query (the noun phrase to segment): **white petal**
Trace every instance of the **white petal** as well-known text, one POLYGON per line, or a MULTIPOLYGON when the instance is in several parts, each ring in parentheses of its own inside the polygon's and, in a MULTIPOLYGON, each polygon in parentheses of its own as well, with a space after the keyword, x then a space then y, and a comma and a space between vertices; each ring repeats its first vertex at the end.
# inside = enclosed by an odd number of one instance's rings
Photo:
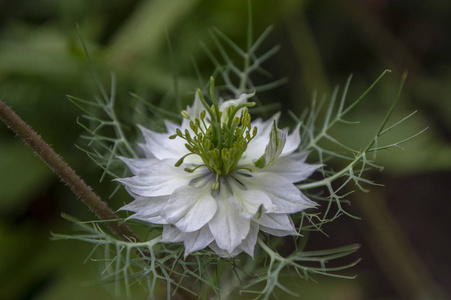
POLYGON ((209 223, 209 227, 214 237, 218 247, 230 253, 245 239, 249 232, 250 228, 250 220, 240 216, 239 212, 235 206, 228 201, 228 196, 223 190, 217 198, 218 208, 215 215, 209 223))
POLYGON ((265 148, 265 153, 256 161, 254 163, 255 166, 260 169, 268 167, 275 163, 275 162, 283 151, 286 142, 287 134, 282 130, 278 129, 275 120, 273 123, 272 129, 270 133, 270 138, 268 143, 265 148))
POLYGON ((251 178, 243 179, 244 184, 250 188, 254 189, 258 189, 266 193, 266 194, 277 208, 274 212, 281 213, 295 213, 316 206, 316 204, 303 195, 290 181, 272 172, 260 172, 254 171, 251 178))
POLYGON ((165 221, 160 216, 169 198, 167 195, 162 197, 138 197, 130 203, 120 208, 120 210, 123 210, 135 212, 130 218, 136 219, 150 223, 161 224, 165 224, 165 221))
POLYGON ((185 142, 182 138, 169 139, 170 133, 158 133, 147 129, 143 127, 139 126, 146 142, 145 146, 156 158, 160 159, 179 159, 183 156, 189 152, 184 146, 185 142))
POLYGON ((184 242, 185 250, 185 257, 192 252, 197 251, 203 249, 209 245, 214 239, 207 225, 198 230, 193 232, 183 232, 178 229, 172 225, 166 225, 163 227, 162 242, 167 243, 184 242))
MULTIPOLYGON (((240 95, 238 99, 234 99, 225 101, 220 105, 219 110, 219 111, 223 113, 221 118, 221 122, 224 123, 228 121, 229 117, 226 113, 228 107, 235 106, 235 107, 239 105, 247 102, 247 99, 253 96, 253 94, 244 94, 244 93, 240 95)), ((236 113, 234 117, 240 117, 244 107, 243 107, 236 113)))
MULTIPOLYGON (((236 207, 239 211, 241 216, 245 218, 251 218, 258 213, 260 207, 263 207, 265 212, 268 211, 273 211, 277 208, 272 202, 270 198, 263 192, 261 190, 249 188, 244 191, 240 185, 232 179, 229 181, 233 191, 233 195, 229 199, 236 207)), ((239 180, 244 176, 235 175, 239 180)))
POLYGON ((273 122, 278 120, 280 116, 280 113, 276 113, 273 117, 266 121, 262 121, 260 118, 251 122, 251 127, 257 127, 257 135, 251 141, 248 145, 246 150, 243 155, 241 161, 243 163, 251 163, 255 160, 262 156, 265 152, 265 148, 268 143, 270 139, 270 135, 272 128, 273 122))
POLYGON ((217 208, 216 200, 211 196, 211 186, 207 185, 201 188, 197 188, 190 186, 184 186, 174 191, 166 205, 162 214, 162 216, 167 222, 175 225, 180 230, 184 232, 192 232, 198 230, 208 222, 209 222, 216 212, 217 208))
POLYGON ((153 154, 144 143, 138 143, 137 145, 139 149, 143 152, 144 156, 147 158, 155 159, 155 156, 153 154))
POLYGON ((161 242, 166 243, 171 243, 182 242, 184 239, 186 233, 182 232, 173 225, 164 225, 163 227, 162 238, 161 242))
MULTIPOLYGON (((200 117, 200 113, 205 109, 200 99, 197 90, 195 93, 195 98, 193 103, 192 106, 187 106, 186 110, 192 120, 196 120, 194 119, 200 117)), ((187 128, 192 134, 192 132, 189 125, 190 124, 190 120, 183 118, 180 128, 183 133, 187 128)))
POLYGON ((245 252, 253 258, 255 246, 257 242, 258 234, 259 230, 259 226, 256 222, 251 222, 251 225, 250 230, 247 236, 243 241, 237 248, 245 252))
POLYGON ((157 165, 161 162, 159 159, 153 158, 131 158, 119 157, 127 166, 131 172, 135 175, 146 176, 152 169, 160 167, 162 166, 157 165))
POLYGON ((297 150, 301 142, 300 132, 300 128, 301 124, 298 124, 291 134, 288 135, 285 146, 281 155, 281 156, 285 156, 290 154, 297 150))
POLYGON ((204 249, 206 247, 213 242, 214 238, 210 231, 209 226, 205 226, 201 228, 201 229, 194 232, 186 233, 186 238, 184 239, 185 253, 185 257, 189 254, 196 251, 204 249))
POLYGON ((219 247, 216 242, 212 242, 209 246, 218 256, 225 258, 230 258, 235 256, 241 253, 243 251, 237 247, 231 252, 227 252, 229 251, 219 248, 219 247))
POLYGON ((295 229, 294 225, 290 217, 286 214, 277 214, 271 213, 269 214, 264 214, 259 218, 253 220, 257 223, 261 225, 260 228, 263 231, 271 234, 277 236, 296 235, 297 233, 295 229))
POLYGON ((180 125, 175 123, 168 120, 165 120, 164 123, 168 134, 171 135, 176 133, 176 129, 180 127, 180 125))
POLYGON ((129 217, 129 218, 138 220, 149 223, 154 224, 167 224, 167 222, 160 216, 153 216, 153 217, 146 215, 144 215, 139 212, 138 212, 129 217))
POLYGON ((128 204, 125 205, 118 210, 124 210, 128 211, 137 212, 143 211, 143 212, 147 211, 151 213, 159 214, 162 210, 169 198, 168 196, 164 196, 160 197, 138 197, 133 201, 128 204))
POLYGON ((193 120, 196 118, 200 117, 200 113, 205 109, 199 97, 199 95, 197 91, 195 93, 195 97, 192 106, 187 106, 187 108, 186 110, 190 116, 193 120))
POLYGON ((265 172, 272 172, 283 177, 287 179, 293 183, 302 181, 306 179, 312 175, 321 165, 316 165, 308 164, 304 163, 308 153, 294 153, 290 155, 283 157, 279 157, 275 163, 271 166, 260 171, 265 172))
POLYGON ((183 167, 175 167, 176 160, 169 159, 165 159, 144 170, 140 170, 139 160, 126 160, 132 170, 141 175, 132 177, 118 179, 116 180, 124 184, 130 193, 141 196, 150 197, 168 195, 172 194, 176 189, 182 186, 188 185, 191 180, 201 174, 202 170, 198 170, 198 172, 191 173, 184 171, 183 167))
POLYGON ((245 252, 252 257, 253 257, 255 246, 257 239, 259 230, 259 226, 256 222, 251 222, 250 230, 248 234, 241 244, 234 249, 230 252, 226 250, 219 248, 216 242, 211 243, 209 246, 215 253, 222 257, 227 258, 235 257, 239 254, 244 251, 245 252))

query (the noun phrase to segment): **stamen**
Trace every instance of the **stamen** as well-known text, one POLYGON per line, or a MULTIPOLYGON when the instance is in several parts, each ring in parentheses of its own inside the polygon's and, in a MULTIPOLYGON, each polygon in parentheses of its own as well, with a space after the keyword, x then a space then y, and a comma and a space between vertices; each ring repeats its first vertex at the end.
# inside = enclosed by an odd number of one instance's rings
POLYGON ((186 110, 182 110, 181 114, 183 118, 190 120, 190 116, 186 110))
POLYGON ((175 164, 176 167, 179 167, 183 162, 186 157, 190 155, 194 154, 196 153, 189 153, 185 155, 180 158, 175 164))
POLYGON ((251 116, 247 109, 254 106, 256 102, 245 103, 241 103, 235 106, 229 106, 225 111, 220 112, 214 89, 214 79, 210 78, 210 97, 213 105, 209 106, 200 90, 197 91, 198 97, 204 108, 198 117, 193 120, 185 109, 181 113, 184 118, 190 120, 190 130, 185 129, 183 133, 180 129, 176 129, 176 134, 170 136, 171 139, 179 137, 186 141, 185 146, 189 153, 177 161, 176 166, 180 166, 188 155, 197 154, 205 163, 197 165, 193 168, 185 168, 184 170, 191 173, 202 167, 208 168, 215 176, 215 180, 212 186, 212 190, 217 191, 220 187, 220 180, 221 180, 236 171, 243 170, 253 173, 253 169, 249 165, 245 166, 239 166, 239 162, 249 143, 257 135, 257 128, 251 126, 251 116), (224 120, 222 120, 223 114, 225 114, 224 120))
POLYGON ((184 168, 184 171, 191 173, 192 173, 196 170, 201 167, 206 167, 206 165, 204 164, 200 164, 193 168, 184 168))

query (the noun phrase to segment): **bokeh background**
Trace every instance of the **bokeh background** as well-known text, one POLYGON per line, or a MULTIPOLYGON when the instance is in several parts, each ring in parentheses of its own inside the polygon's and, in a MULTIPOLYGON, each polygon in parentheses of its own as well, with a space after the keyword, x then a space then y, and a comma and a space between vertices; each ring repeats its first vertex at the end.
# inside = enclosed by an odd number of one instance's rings
MULTIPOLYGON (((278 44, 283 46, 275 57, 263 65, 277 78, 288 77, 286 85, 258 96, 265 103, 280 102, 282 111, 291 110, 297 114, 309 105, 314 92, 329 95, 336 84, 343 86, 349 74, 354 74, 349 93, 350 100, 359 95, 386 69, 392 70, 372 92, 351 119, 361 121, 361 126, 336 131, 336 137, 355 145, 365 145, 394 98, 403 72, 408 71, 408 78, 395 117, 400 118, 416 110, 417 114, 394 133, 392 137, 401 139, 427 127, 427 131, 400 149, 378 154, 379 163, 385 166, 384 172, 371 172, 370 177, 385 186, 372 188, 369 194, 357 193, 351 196, 352 204, 349 210, 363 219, 358 220, 342 217, 324 228, 329 237, 317 233, 310 236, 308 249, 324 249, 360 242, 362 246, 355 257, 363 260, 346 274, 359 274, 355 280, 317 278, 318 283, 299 281, 289 286, 306 299, 444 299, 451 296, 451 190, 451 100, 451 2, 438 0, 429 1, 351 0, 333 1, 284 0, 280 1, 253 1, 254 33, 259 34, 272 23, 275 27, 262 49, 278 44)), ((208 75, 213 69, 200 43, 213 47, 209 29, 214 25, 244 48, 247 22, 247 1, 153 0, 78 0, 0 0, 0 97, 37 131, 105 200, 111 191, 109 182, 99 183, 100 171, 85 154, 76 148, 82 130, 75 122, 81 112, 65 98, 67 94, 89 99, 98 93, 78 38, 75 23, 79 25, 102 80, 109 86, 109 73, 114 72, 118 79, 118 97, 122 102, 134 101, 128 92, 134 92, 155 103, 170 107, 173 90, 173 65, 176 65, 182 98, 187 103, 192 97, 187 93, 198 86, 192 62, 196 61, 204 74, 208 75), (168 52, 167 35, 173 47, 173 59, 168 52)), ((27 147, 0 123, 0 299, 108 299, 113 297, 106 287, 90 283, 97 278, 99 266, 92 262, 83 263, 92 246, 69 241, 50 241, 50 232, 73 233, 73 226, 59 216, 62 211, 83 220, 92 220, 93 216, 27 147)), ((108 201, 115 210, 130 199, 125 192, 108 201)), ((134 299, 146 298, 139 287, 133 291, 134 299)))

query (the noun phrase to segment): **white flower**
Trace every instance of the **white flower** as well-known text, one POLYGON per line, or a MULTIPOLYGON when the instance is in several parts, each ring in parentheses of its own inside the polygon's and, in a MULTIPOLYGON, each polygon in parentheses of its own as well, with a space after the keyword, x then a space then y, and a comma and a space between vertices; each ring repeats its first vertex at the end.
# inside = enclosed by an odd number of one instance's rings
POLYGON ((253 256, 259 230, 276 236, 297 235, 290 215, 315 206, 314 202, 305 197, 294 184, 308 178, 319 166, 304 163, 307 154, 296 152, 300 143, 299 126, 291 133, 277 128, 278 114, 266 121, 259 120, 251 121, 247 108, 255 105, 246 101, 253 95, 242 94, 238 99, 225 101, 219 106, 213 96, 214 105, 210 108, 199 91, 196 95, 193 105, 182 112, 184 119, 180 127, 172 122, 166 121, 167 133, 158 133, 141 127, 145 142, 142 146, 147 158, 137 159, 122 158, 134 175, 133 177, 120 179, 135 200, 120 209, 134 212, 132 218, 155 224, 163 224, 162 242, 184 242, 185 255, 208 246, 221 256, 229 257, 237 255, 243 251, 253 256))

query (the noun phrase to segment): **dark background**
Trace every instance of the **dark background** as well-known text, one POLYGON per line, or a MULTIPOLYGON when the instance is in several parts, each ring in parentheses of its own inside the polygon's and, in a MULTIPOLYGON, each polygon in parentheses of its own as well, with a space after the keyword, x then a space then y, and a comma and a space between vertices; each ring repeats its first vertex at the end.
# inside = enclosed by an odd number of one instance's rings
MULTIPOLYGON (((356 256, 363 260, 346 274, 359 274, 356 280, 317 278, 318 283, 300 281, 293 288, 305 299, 440 299, 451 295, 450 237, 451 184, 451 70, 450 65, 451 37, 451 1, 332 0, 320 1, 285 0, 281 1, 252 1, 255 36, 273 23, 275 27, 262 49, 278 44, 283 48, 265 66, 276 78, 288 77, 288 83, 272 91, 258 95, 264 103, 281 102, 285 118, 288 109, 298 114, 308 106, 314 92, 329 95, 335 85, 343 86, 349 74, 354 73, 348 98, 359 96, 386 68, 391 70, 351 118, 362 122, 360 126, 335 131, 337 139, 356 145, 365 146, 394 98, 403 72, 408 71, 407 81, 394 117, 399 119, 416 110, 417 114, 392 134, 394 140, 404 138, 428 126, 425 133, 397 149, 378 154, 378 162, 386 167, 384 171, 371 173, 370 177, 385 186, 372 188, 369 194, 358 192, 351 196, 352 204, 349 210, 363 220, 342 217, 324 228, 329 235, 311 234, 308 249, 326 249, 354 243, 363 244, 356 256)), ((0 97, 25 120, 105 199, 111 191, 111 183, 98 183, 101 172, 76 146, 82 129, 75 122, 81 112, 66 99, 66 94, 88 98, 98 93, 78 38, 74 23, 78 23, 103 82, 108 85, 110 71, 117 75, 119 101, 131 101, 130 90, 156 103, 164 96, 173 95, 173 70, 166 39, 166 31, 172 43, 183 101, 191 101, 190 91, 197 87, 192 62, 193 57, 206 75, 214 70, 199 42, 213 48, 209 28, 216 26, 240 46, 245 46, 247 19, 246 1, 155 0, 151 1, 25 0, 0 2, 0 97)), ((25 145, 4 126, 0 126, 0 291, 3 299, 90 299, 112 297, 104 286, 84 284, 95 280, 99 271, 97 263, 82 264, 92 246, 68 241, 50 241, 50 232, 71 233, 73 227, 59 216, 62 211, 83 220, 92 220, 93 216, 25 145)), ((123 192, 108 202, 115 210, 131 198, 123 192)), ((145 296, 139 287, 132 291, 137 298, 145 296)))

